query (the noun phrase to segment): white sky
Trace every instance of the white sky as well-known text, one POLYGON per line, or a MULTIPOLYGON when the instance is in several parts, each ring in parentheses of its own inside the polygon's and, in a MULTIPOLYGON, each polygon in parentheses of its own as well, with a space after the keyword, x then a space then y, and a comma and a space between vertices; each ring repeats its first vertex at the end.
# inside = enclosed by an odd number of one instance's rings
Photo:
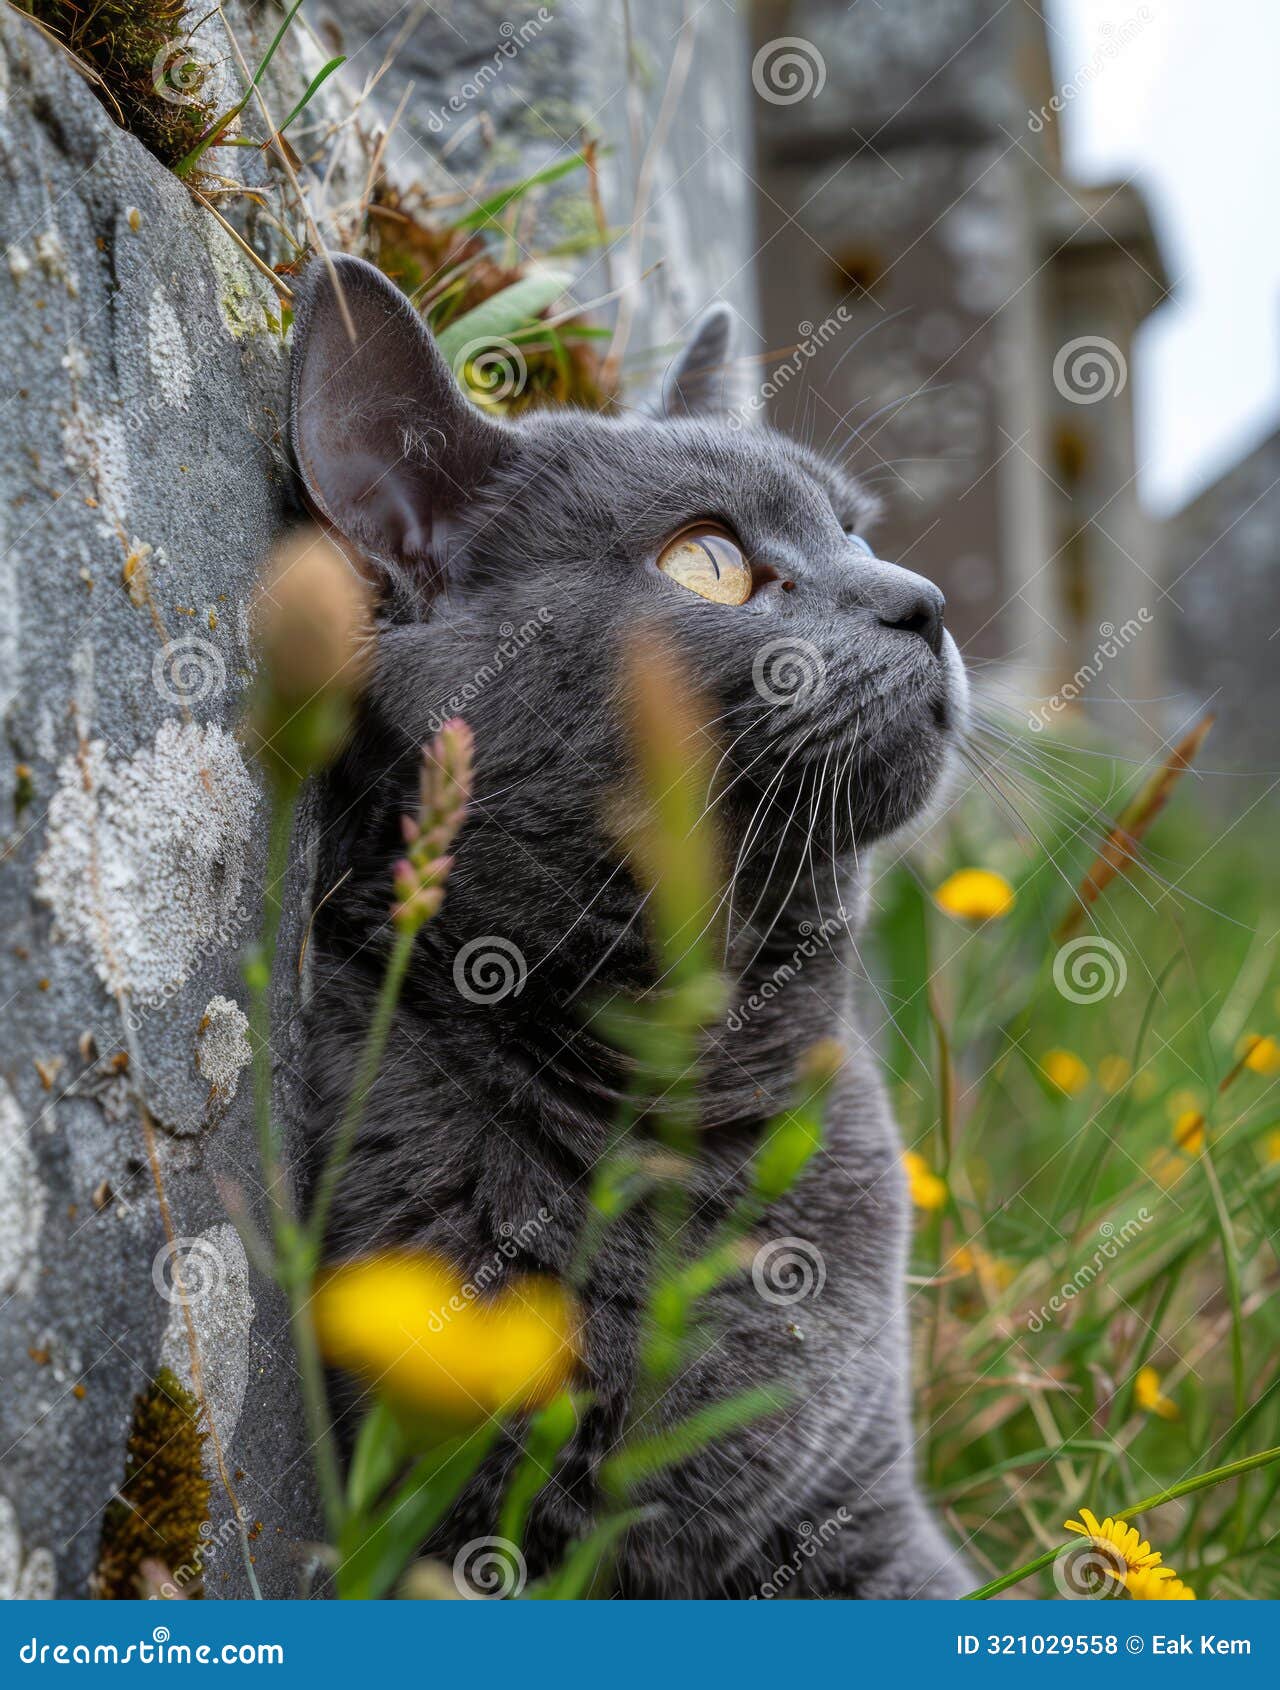
POLYGON ((1149 505, 1161 512, 1181 505, 1280 422, 1280 0, 1046 0, 1055 81, 1060 88, 1094 60, 1110 26, 1148 19, 1071 101, 1060 120, 1067 169, 1085 183, 1132 176, 1147 194, 1176 294, 1151 319, 1135 347, 1134 391, 1138 409, 1140 488, 1149 505))

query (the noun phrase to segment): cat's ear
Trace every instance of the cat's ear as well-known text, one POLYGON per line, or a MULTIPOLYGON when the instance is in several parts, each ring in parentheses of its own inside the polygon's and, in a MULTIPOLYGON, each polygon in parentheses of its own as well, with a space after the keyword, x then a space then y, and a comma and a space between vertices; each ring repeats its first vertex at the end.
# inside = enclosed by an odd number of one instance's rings
POLYGON ((663 383, 662 410, 669 417, 723 413, 730 408, 730 362, 733 333, 733 312, 727 304, 715 303, 702 313, 687 344, 672 362, 663 383))
POLYGON ((407 298, 372 265, 351 256, 334 256, 332 274, 326 262, 313 259, 296 292, 290 441, 309 497, 321 515, 372 558, 434 578, 441 572, 440 528, 452 512, 467 501, 487 475, 503 445, 503 427, 480 413, 465 397, 423 320, 407 298))

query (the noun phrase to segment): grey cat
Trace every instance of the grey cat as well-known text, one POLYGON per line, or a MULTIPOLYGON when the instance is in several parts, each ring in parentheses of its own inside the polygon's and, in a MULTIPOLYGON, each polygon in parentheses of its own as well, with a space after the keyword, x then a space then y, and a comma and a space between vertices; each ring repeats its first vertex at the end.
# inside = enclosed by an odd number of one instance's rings
MULTIPOLYGON (((650 1517, 626 1537, 614 1587, 626 1598, 957 1597, 973 1580, 923 1503, 913 1476, 904 1275, 909 1220, 896 1130, 854 1003, 855 941, 869 846, 919 813, 941 779, 967 706, 964 673, 931 583, 876 558, 860 537, 870 505, 842 471, 769 429, 739 429, 717 404, 729 337, 728 313, 713 307, 669 375, 660 414, 539 411, 508 424, 469 403, 412 305, 370 265, 343 258, 337 265, 357 336, 348 337, 326 269, 313 263, 301 283, 294 340, 292 442, 311 506, 376 564, 385 587, 375 670, 352 743, 326 783, 320 893, 314 940, 318 981, 310 1014, 308 1138, 312 1170, 345 1101, 387 950, 390 864, 400 852, 399 817, 414 810, 419 748, 460 701, 477 743, 477 786, 442 910, 419 941, 390 1044, 331 1217, 329 1256, 413 1242, 448 1254, 465 1274, 566 1273, 626 1067, 590 1020, 590 1007, 654 981, 637 886, 602 815, 628 761, 616 690, 623 642, 642 627, 677 651, 715 707, 726 753, 715 780, 715 812, 736 872, 726 920, 732 1011, 706 1038, 690 1248, 702 1244, 737 1196, 764 1122, 792 1097, 798 1057, 819 1038, 837 1037, 849 1052, 828 1107, 825 1148, 758 1230, 764 1254, 711 1298, 709 1343, 656 1411, 669 1420, 756 1383, 786 1382, 791 1404, 652 1482, 650 1517), (461 951, 480 938, 524 978, 519 991, 467 990, 461 951)), ((594 1401, 533 1511, 525 1546, 531 1576, 554 1564, 592 1522, 597 1471, 627 1418, 650 1219, 639 1209, 613 1227, 585 1288, 584 1382, 594 1401)), ((446 1557, 496 1527, 497 1500, 519 1447, 512 1440, 493 1453, 428 1549, 446 1557)))

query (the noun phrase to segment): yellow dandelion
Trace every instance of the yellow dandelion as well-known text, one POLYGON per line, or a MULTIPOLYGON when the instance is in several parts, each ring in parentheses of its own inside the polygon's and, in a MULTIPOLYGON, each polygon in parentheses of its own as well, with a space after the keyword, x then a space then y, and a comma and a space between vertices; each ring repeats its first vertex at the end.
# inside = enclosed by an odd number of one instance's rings
POLYGON ((945 1206, 947 1198, 947 1187, 944 1181, 932 1171, 923 1157, 914 1151, 904 1151, 902 1159, 907 1176, 909 1189, 912 1202, 922 1210, 933 1211, 945 1206))
POLYGON ((1102 1058, 1098 1065, 1097 1076, 1102 1089, 1109 1095, 1116 1095, 1124 1086, 1131 1075, 1131 1066, 1127 1059, 1117 1054, 1112 1054, 1102 1058))
POLYGON ((1089 1069, 1079 1056, 1067 1049, 1054 1049, 1045 1053, 1040 1063, 1041 1070, 1052 1085, 1068 1096, 1074 1097, 1080 1094, 1089 1082, 1089 1069))
POLYGON ((1161 1566, 1154 1566, 1110 1575, 1123 1585, 1129 1597, 1135 1599, 1196 1599, 1194 1590, 1177 1576, 1173 1569, 1161 1566))
POLYGON ((564 1388, 575 1361, 575 1314, 565 1290, 554 1281, 531 1277, 513 1281, 497 1295, 481 1297, 448 1262, 423 1252, 393 1251, 346 1263, 322 1276, 313 1307, 320 1347, 328 1362, 373 1381, 390 1397, 421 1410, 461 1420, 480 1419, 507 1408, 542 1406, 564 1388))
POLYGON ((942 911, 961 919, 978 922, 1002 918, 1013 906, 1016 895, 1010 883, 998 873, 986 869, 966 868, 951 874, 934 892, 934 901, 942 911))
POLYGON ((1115 1561, 1118 1569, 1129 1572, 1158 1566, 1162 1558, 1160 1552, 1152 1550, 1149 1543, 1141 1538, 1135 1528, 1109 1516, 1100 1522, 1088 1508, 1080 1507, 1080 1521, 1068 1520, 1063 1528, 1088 1538, 1097 1549, 1115 1561))
POLYGON ((946 1265, 949 1271, 959 1274, 968 1274, 974 1272, 976 1264, 973 1250, 967 1245, 960 1245, 951 1253, 946 1265))
POLYGON ((1202 1112, 1195 1109, 1183 1111, 1176 1119, 1173 1130, 1173 1138, 1179 1149, 1189 1156, 1196 1156, 1203 1150, 1206 1140, 1206 1122, 1202 1112))
POLYGON ((1253 1072, 1266 1076, 1280 1075, 1280 1042, 1268 1035, 1249 1034, 1237 1048, 1237 1053, 1242 1059, 1245 1066, 1253 1072))
POLYGON ((1162 1393, 1159 1372, 1152 1366, 1142 1366, 1135 1377, 1134 1384, 1135 1398, 1140 1408, 1169 1420, 1179 1418, 1180 1412, 1176 1403, 1162 1393))

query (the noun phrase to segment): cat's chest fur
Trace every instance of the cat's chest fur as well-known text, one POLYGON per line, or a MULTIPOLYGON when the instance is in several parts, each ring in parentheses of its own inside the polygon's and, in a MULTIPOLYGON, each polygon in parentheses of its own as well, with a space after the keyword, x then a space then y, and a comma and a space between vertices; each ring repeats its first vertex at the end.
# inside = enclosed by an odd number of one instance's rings
MULTIPOLYGON (((656 1412, 666 1424, 755 1385, 781 1385, 789 1403, 781 1415, 725 1439, 650 1487, 655 1516, 622 1571, 636 1594, 749 1594, 784 1523, 839 1509, 841 1496, 873 1492, 901 1454, 907 1411, 907 1355, 901 1300, 907 1218, 897 1137, 869 1051, 848 1062, 827 1104, 823 1152, 790 1193, 772 1205, 753 1231, 741 1270, 709 1299, 704 1353, 669 1387, 656 1412)), ((566 1274, 580 1235, 590 1179, 612 1116, 611 1075, 594 1038, 565 1036, 563 1016, 465 1017, 440 1012, 430 978, 410 984, 335 1207, 329 1246, 338 1255, 409 1242, 439 1250, 488 1290, 528 1270, 566 1274)), ((839 938, 807 959, 776 1005, 744 986, 703 1043, 700 1150, 691 1180, 687 1250, 696 1255, 735 1200, 766 1123, 790 1099, 797 1056, 820 1037, 850 1038, 853 1021, 851 947, 839 938), (733 1007, 748 1000, 758 1005, 744 1025, 733 1007)), ((608 1229, 583 1291, 583 1382, 595 1401, 556 1481, 539 1501, 529 1553, 551 1565, 591 1518, 596 1470, 622 1432, 630 1408, 636 1333, 651 1247, 646 1213, 640 1209, 608 1229)), ((321 1121, 335 1120, 351 1080, 372 989, 345 946, 321 934, 309 1077, 321 1121)), ((445 1554, 491 1526, 510 1452, 493 1458, 435 1543, 445 1554)))

